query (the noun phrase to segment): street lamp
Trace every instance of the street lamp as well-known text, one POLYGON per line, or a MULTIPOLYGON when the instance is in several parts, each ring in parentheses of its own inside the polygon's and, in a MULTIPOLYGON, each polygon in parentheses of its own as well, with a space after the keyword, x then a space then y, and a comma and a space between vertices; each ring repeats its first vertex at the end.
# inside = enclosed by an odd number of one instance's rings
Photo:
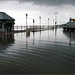
POLYGON ((58 13, 56 12, 54 13, 55 17, 55 27, 57 24, 57 17, 58 13))
POLYGON ((26 12, 26 31, 27 29, 27 22, 28 14, 26 12))
POLYGON ((49 17, 48 19, 48 30, 49 28, 49 17))
POLYGON ((39 17, 40 21, 40 32, 41 30, 41 16, 39 17))
POLYGON ((33 18, 33 33, 34 31, 34 26, 35 20, 33 18))

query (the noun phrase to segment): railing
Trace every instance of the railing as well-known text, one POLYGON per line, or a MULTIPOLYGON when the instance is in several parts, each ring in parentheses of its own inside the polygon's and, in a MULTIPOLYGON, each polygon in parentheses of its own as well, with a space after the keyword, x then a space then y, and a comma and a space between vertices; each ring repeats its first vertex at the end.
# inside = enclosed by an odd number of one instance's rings
MULTIPOLYGON (((35 25, 37 26, 32 27, 34 26, 28 26, 27 28, 30 28, 31 30, 34 29, 39 29, 44 30, 53 29, 55 27, 53 26, 48 26, 42 25, 44 26, 39 26, 35 25)), ((26 26, 14 26, 14 31, 22 31, 26 30, 26 28, 26 26)))
POLYGON ((17 31, 26 30, 26 26, 14 26, 14 30, 17 31))

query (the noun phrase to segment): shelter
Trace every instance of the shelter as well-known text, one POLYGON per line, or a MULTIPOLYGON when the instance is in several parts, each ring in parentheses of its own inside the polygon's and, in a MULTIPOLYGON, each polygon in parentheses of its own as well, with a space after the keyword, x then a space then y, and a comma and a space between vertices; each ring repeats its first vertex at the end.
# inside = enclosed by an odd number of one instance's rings
POLYGON ((14 23, 15 19, 14 19, 8 15, 4 12, 0 12, 0 32, 5 32, 5 31, 9 32, 14 31, 14 27, 15 21, 14 23))

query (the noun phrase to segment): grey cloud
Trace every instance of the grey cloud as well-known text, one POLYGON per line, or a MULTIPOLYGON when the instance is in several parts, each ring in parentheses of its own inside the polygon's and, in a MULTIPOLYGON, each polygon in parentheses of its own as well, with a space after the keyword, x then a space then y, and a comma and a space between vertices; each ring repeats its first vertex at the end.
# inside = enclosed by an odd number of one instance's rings
MULTIPOLYGON (((12 0, 15 1, 19 1, 19 3, 24 3, 29 2, 27 3, 31 2, 35 5, 39 5, 52 6, 58 6, 62 5, 60 6, 67 5, 71 5, 75 6, 75 0, 12 0)), ((13 1, 11 0, 0 0, 0 2, 3 1, 1 2, 13 1)))
POLYGON ((35 6, 35 4, 39 5, 52 6, 58 6, 63 5, 61 6, 66 5, 73 5, 74 7, 75 3, 75 0, 17 0, 22 3, 27 2, 32 2, 35 6))

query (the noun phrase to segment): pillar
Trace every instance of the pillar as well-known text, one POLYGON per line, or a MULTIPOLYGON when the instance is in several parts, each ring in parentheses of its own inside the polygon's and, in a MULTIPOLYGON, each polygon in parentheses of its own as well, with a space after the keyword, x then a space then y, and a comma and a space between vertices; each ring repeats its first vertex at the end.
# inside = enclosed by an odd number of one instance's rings
POLYGON ((2 23, 2 32, 6 31, 5 30, 4 27, 4 23, 2 23))
POLYGON ((12 22, 12 27, 11 31, 14 31, 14 24, 12 22))

